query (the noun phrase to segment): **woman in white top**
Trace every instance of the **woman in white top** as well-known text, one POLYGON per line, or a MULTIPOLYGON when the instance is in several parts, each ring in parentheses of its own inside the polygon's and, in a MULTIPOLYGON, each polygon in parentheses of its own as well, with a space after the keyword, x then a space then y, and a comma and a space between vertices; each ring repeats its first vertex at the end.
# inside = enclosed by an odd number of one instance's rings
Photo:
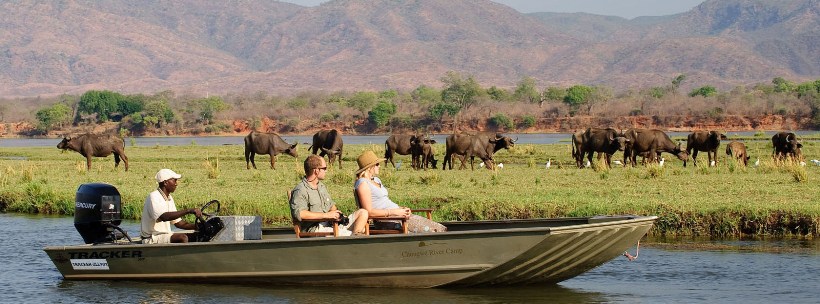
MULTIPOLYGON (((432 232, 441 232, 446 231, 446 227, 428 219, 411 213, 411 209, 399 205, 390 200, 387 189, 378 177, 380 166, 380 162, 384 160, 376 156, 374 152, 366 150, 357 159, 359 169, 356 173, 357 179, 354 184, 355 193, 359 207, 368 211, 369 216, 374 217, 392 217, 401 216, 408 217, 408 230, 413 233, 432 232)), ((383 227, 395 228, 399 223, 384 221, 380 221, 375 225, 383 227)))

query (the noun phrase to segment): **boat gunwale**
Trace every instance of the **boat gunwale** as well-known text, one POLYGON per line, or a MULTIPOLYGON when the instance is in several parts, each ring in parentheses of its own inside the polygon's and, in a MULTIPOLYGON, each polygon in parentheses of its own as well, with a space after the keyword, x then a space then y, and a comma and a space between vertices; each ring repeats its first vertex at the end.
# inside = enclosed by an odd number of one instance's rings
MULTIPOLYGON (((241 246, 251 244, 286 243, 333 242, 343 242, 367 240, 383 240, 387 241, 397 239, 401 240, 422 238, 426 239, 468 235, 489 235, 523 233, 544 232, 548 234, 552 232, 562 232, 580 229, 586 229, 607 226, 614 226, 644 222, 654 223, 658 216, 624 216, 625 219, 583 224, 560 226, 516 228, 470 230, 464 231, 450 231, 435 233, 411 234, 388 234, 350 237, 283 238, 271 238, 267 239, 211 242, 172 243, 164 244, 121 243, 117 244, 87 244, 67 245, 47 246, 42 250, 49 251, 91 249, 124 248, 147 247, 151 248, 203 246, 241 246)), ((593 219, 597 217, 578 217, 572 218, 522 219, 457 222, 467 224, 485 224, 521 223, 534 222, 549 220, 562 221, 593 219)))

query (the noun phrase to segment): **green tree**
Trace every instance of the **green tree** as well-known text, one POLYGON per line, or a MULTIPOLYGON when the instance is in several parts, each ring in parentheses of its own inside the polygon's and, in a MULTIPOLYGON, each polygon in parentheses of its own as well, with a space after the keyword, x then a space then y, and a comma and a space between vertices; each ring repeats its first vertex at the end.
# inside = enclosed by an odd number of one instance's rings
POLYGON ((380 99, 392 100, 398 97, 399 95, 398 91, 394 89, 389 89, 391 90, 387 90, 379 92, 378 97, 380 99))
POLYGON ((689 93, 689 96, 692 97, 698 96, 709 97, 717 94, 717 89, 712 86, 708 85, 695 89, 689 93))
POLYGON ((442 101, 452 103, 458 106, 459 112, 465 110, 466 110, 477 102, 476 97, 481 93, 481 87, 472 76, 464 79, 461 74, 450 70, 441 80, 446 85, 442 91, 442 101))
POLYGON ((416 102, 423 104, 433 104, 441 101, 441 92, 434 88, 425 85, 421 85, 411 92, 412 99, 416 102))
POLYGON ((445 76, 440 79, 445 84, 445 88, 442 91, 442 100, 446 102, 450 102, 458 105, 461 110, 465 110, 474 104, 476 101, 475 97, 479 95, 481 88, 471 75, 466 79, 464 79, 461 74, 451 71, 445 76))
POLYGON ((778 93, 784 93, 793 92, 795 89, 795 84, 792 82, 788 81, 781 77, 777 77, 772 80, 772 84, 774 85, 774 91, 778 93))
POLYGON ((646 92, 648 96, 658 99, 663 98, 666 93, 666 89, 662 87, 652 87, 646 92))
POLYGON ((681 85, 684 81, 686 79, 686 75, 684 74, 680 74, 671 81, 672 85, 672 91, 673 93, 677 93, 681 85))
POLYGON ((61 127, 66 124, 70 123, 71 119, 70 115, 72 110, 66 104, 58 103, 48 107, 42 108, 36 112, 35 116, 38 121, 37 129, 47 132, 54 128, 61 127))
POLYGON ((445 114, 451 117, 455 117, 459 110, 458 106, 452 103, 440 102, 430 108, 429 114, 432 119, 441 120, 445 114))
POLYGON ((373 92, 357 92, 347 100, 347 105, 358 110, 366 117, 368 111, 376 104, 377 100, 377 95, 373 92))
POLYGON ((557 87, 549 87, 544 90, 543 96, 544 96, 546 100, 553 101, 563 101, 567 93, 565 89, 557 87))
POLYGON ((570 108, 570 114, 573 115, 577 112, 579 108, 589 102, 591 96, 593 92, 593 88, 588 86, 580 85, 576 85, 567 89, 566 94, 563 100, 570 108))
POLYGON ((123 94, 110 91, 93 91, 88 91, 81 96, 78 105, 78 114, 90 114, 97 113, 98 121, 109 121, 111 114, 120 111, 120 105, 126 98, 123 94))
POLYGON ((514 95, 516 99, 526 101, 530 103, 542 103, 541 94, 537 88, 535 79, 531 77, 524 77, 518 84, 515 90, 514 95))
POLYGON ((220 112, 226 110, 230 108, 228 104, 224 102, 222 98, 217 96, 211 96, 206 98, 196 99, 189 102, 189 106, 194 112, 198 114, 197 120, 207 125, 212 123, 215 116, 220 112))
POLYGON ((503 102, 510 101, 512 97, 510 93, 506 90, 502 88, 499 88, 495 86, 493 86, 486 90, 488 95, 492 100, 503 102))
POLYGON ((392 115, 396 113, 397 107, 394 103, 382 100, 375 105, 372 110, 368 112, 368 119, 377 127, 383 127, 389 122, 392 115))
POLYGON ((514 126, 514 125, 511 119, 502 113, 499 113, 490 118, 490 124, 498 129, 507 130, 512 130, 514 126))

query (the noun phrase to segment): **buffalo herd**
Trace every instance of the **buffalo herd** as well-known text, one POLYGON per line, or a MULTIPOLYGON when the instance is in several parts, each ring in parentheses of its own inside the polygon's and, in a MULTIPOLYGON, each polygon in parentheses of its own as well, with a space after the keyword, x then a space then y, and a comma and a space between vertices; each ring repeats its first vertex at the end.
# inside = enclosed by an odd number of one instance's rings
MULTIPOLYGON (((619 151, 623 152, 623 166, 636 165, 636 156, 641 156, 644 162, 664 164, 663 152, 674 155, 686 166, 690 159, 697 166, 697 152, 707 152, 708 166, 715 166, 718 159, 717 154, 722 140, 728 140, 724 133, 717 131, 694 131, 687 136, 685 149, 681 147, 681 142, 675 142, 662 130, 634 128, 620 130, 612 128, 588 128, 571 134, 571 155, 577 167, 582 168, 590 166, 593 154, 597 152, 599 161, 603 156, 606 166, 610 166, 612 155, 619 151)), ((493 155, 500 150, 513 148, 517 140, 497 133, 477 132, 457 132, 446 137, 442 170, 453 169, 453 158, 460 159, 460 169, 466 169, 465 163, 468 158, 473 171, 475 158, 479 158, 481 166, 492 170, 498 168, 493 155)), ((412 169, 436 169, 438 164, 433 146, 437 142, 428 135, 412 134, 392 134, 385 141, 385 165, 390 164, 397 167, 394 161, 395 155, 410 155, 412 169)), ((129 167, 129 160, 125 154, 123 138, 112 134, 83 134, 76 136, 67 136, 57 145, 58 149, 75 151, 85 157, 87 170, 91 168, 91 157, 105 157, 114 154, 116 168, 122 159, 126 172, 129 167)), ((244 152, 247 169, 256 168, 254 160, 255 154, 266 154, 270 156, 270 167, 275 170, 276 154, 286 154, 298 159, 297 143, 287 143, 278 134, 253 131, 244 138, 244 152)), ((307 149, 313 153, 328 157, 328 165, 332 165, 338 157, 338 168, 342 168, 343 140, 339 131, 332 129, 314 133, 312 145, 307 149)), ((772 137, 773 157, 777 161, 787 159, 802 160, 802 144, 794 132, 779 132, 772 137)), ((750 158, 745 143, 732 141, 726 145, 725 154, 745 166, 750 158)))

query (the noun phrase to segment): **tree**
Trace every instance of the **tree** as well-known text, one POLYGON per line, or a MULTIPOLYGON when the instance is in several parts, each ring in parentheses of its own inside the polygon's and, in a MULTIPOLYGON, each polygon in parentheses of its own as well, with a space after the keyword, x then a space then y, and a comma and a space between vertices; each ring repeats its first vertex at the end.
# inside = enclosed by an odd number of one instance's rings
POLYGON ((224 102, 222 98, 217 96, 205 97, 207 98, 196 99, 189 102, 189 107, 195 111, 198 115, 197 119, 205 124, 211 124, 216 114, 222 111, 226 110, 230 108, 228 104, 224 102))
POLYGON ((439 102, 430 108, 430 117, 437 120, 441 120, 445 114, 451 117, 455 117, 459 110, 458 106, 452 103, 439 102))
POLYGON ((394 103, 382 100, 375 105, 372 110, 368 112, 368 118, 376 127, 380 127, 384 126, 389 122, 392 115, 396 113, 397 107, 394 103))
POLYGON ((429 104, 436 103, 441 101, 441 92, 434 88, 423 85, 420 86, 413 90, 411 93, 412 98, 415 102, 423 104, 429 104))
POLYGON ((573 115, 577 112, 580 107, 588 102, 593 92, 593 88, 587 86, 581 85, 576 85, 567 89, 566 94, 563 100, 570 108, 570 114, 573 115))
POLYGON ((110 91, 93 91, 88 91, 81 96, 78 105, 78 115, 85 114, 92 114, 96 113, 98 121, 109 121, 111 113, 120 112, 120 105, 126 98, 123 94, 110 91))
POLYGON ((672 85, 672 91, 673 93, 677 93, 681 85, 686 78, 686 75, 684 74, 680 74, 671 81, 672 85))
POLYGON ((544 90, 543 95, 546 100, 553 101, 563 101, 565 96, 566 96, 566 90, 562 88, 556 87, 549 87, 544 90))
POLYGON ((772 80, 772 84, 774 85, 774 91, 779 93, 790 92, 794 91, 795 89, 795 84, 792 82, 788 81, 781 77, 777 77, 772 80))
POLYGON ((540 104, 542 100, 541 95, 537 88, 535 79, 530 77, 524 77, 518 84, 515 91, 514 96, 519 100, 524 100, 530 103, 534 103, 538 102, 540 104))
POLYGON ((38 110, 35 115, 38 121, 37 129, 47 132, 56 127, 61 127, 65 124, 70 123, 71 119, 70 113, 72 111, 70 107, 62 103, 57 103, 57 104, 38 110))
POLYGON ((717 94, 717 89, 712 86, 708 85, 695 89, 689 93, 689 96, 692 97, 698 96, 709 97, 717 94))
POLYGON ((492 99, 496 101, 510 101, 511 99, 511 94, 506 90, 502 88, 499 88, 495 86, 493 86, 488 89, 487 88, 487 93, 490 97, 492 99))
POLYGON ((460 74, 450 70, 441 80, 446 85, 442 91, 442 100, 457 105, 460 112, 465 110, 472 106, 476 102, 476 98, 480 93, 481 89, 479 84, 474 79, 472 76, 465 79, 460 74))
POLYGON ((367 116, 367 112, 376 104, 377 99, 377 95, 372 92, 357 92, 347 100, 347 105, 360 111, 364 115, 362 116, 367 116))

